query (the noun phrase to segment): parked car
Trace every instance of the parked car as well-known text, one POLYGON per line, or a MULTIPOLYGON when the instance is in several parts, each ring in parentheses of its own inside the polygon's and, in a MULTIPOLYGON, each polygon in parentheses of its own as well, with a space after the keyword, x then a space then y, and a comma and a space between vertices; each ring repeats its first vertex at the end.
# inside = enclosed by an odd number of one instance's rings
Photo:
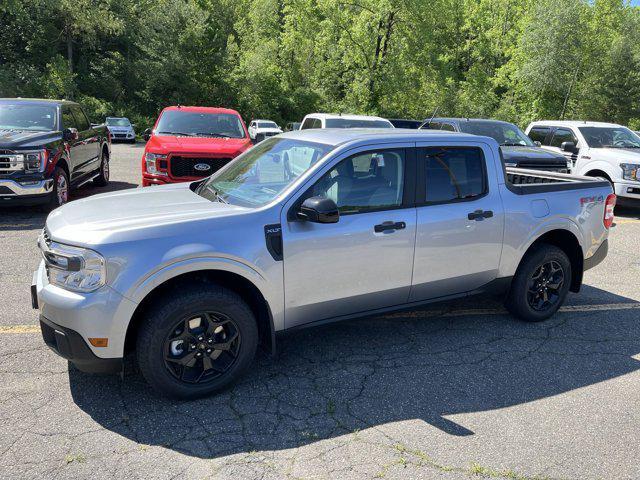
POLYGON ((497 141, 501 149, 505 165, 511 167, 568 173, 570 169, 567 160, 563 155, 540 148, 515 125, 511 123, 495 120, 458 118, 433 118, 426 121, 421 128, 425 128, 460 132, 488 136, 497 141))
POLYGON ((127 117, 106 117, 106 124, 113 141, 125 141, 131 143, 136 143, 136 136, 133 123, 132 125, 127 117))
POLYGON ((274 121, 268 120, 264 120, 259 119, 250 121, 249 130, 249 137, 257 143, 261 141, 268 137, 274 136, 284 132, 274 121))
POLYGON ((80 105, 70 101, 60 100, 0 98, 0 205, 44 205, 48 210, 68 202, 70 190, 92 180, 98 186, 106 186, 109 181, 110 140, 106 126, 92 126, 80 105))
POLYGON ((392 124, 396 128, 415 129, 419 129, 424 122, 423 121, 408 119, 388 119, 392 124))
POLYGON ((584 271, 604 260, 615 197, 606 180, 503 168, 498 145, 493 138, 437 131, 373 130, 341 130, 292 131, 264 141, 205 180, 150 189, 133 189, 71 203, 49 215, 39 244, 44 256, 32 284, 32 302, 39 310, 44 342, 83 371, 119 371, 124 354, 134 348, 141 373, 156 390, 173 397, 192 398, 212 393, 235 381, 251 363, 259 343, 274 352, 277 331, 374 314, 475 294, 503 294, 509 311, 526 321, 541 321, 556 313, 569 291, 579 292, 584 271))
POLYGON ((287 131, 292 131, 299 130, 300 128, 301 122, 291 122, 287 123, 284 130, 287 131))
POLYGON ((224 166, 237 156, 252 146, 245 124, 237 111, 223 108, 174 106, 163 109, 153 129, 146 129, 144 136, 147 141, 142 159, 142 186, 149 186, 196 180, 212 174, 224 166))
POLYGON ((390 121, 380 117, 357 115, 327 114, 326 113, 314 113, 305 116, 299 130, 313 129, 336 128, 394 128, 390 121))
POLYGON ((620 204, 640 205, 640 136, 627 128, 616 124, 578 121, 541 121, 531 123, 527 128, 527 132, 532 139, 539 141, 544 149, 564 154, 570 163, 574 174, 605 178, 613 185, 620 204))

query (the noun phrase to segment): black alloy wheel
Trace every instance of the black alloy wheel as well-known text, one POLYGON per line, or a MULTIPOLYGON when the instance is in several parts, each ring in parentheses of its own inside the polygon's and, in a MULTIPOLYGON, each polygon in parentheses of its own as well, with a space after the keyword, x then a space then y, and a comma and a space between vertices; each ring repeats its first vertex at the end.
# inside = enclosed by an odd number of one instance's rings
POLYGON ((563 285, 565 280, 564 271, 561 265, 556 261, 550 261, 538 267, 534 272, 530 279, 529 288, 527 294, 528 305, 534 310, 540 312, 545 311, 559 302, 563 285))
POLYGON ((179 322, 174 329, 166 338, 164 344, 164 363, 169 372, 177 379, 183 382, 199 384, 209 382, 219 377, 229 370, 237 360, 242 340, 239 328, 232 319, 219 312, 203 312, 194 316, 190 316, 179 322))

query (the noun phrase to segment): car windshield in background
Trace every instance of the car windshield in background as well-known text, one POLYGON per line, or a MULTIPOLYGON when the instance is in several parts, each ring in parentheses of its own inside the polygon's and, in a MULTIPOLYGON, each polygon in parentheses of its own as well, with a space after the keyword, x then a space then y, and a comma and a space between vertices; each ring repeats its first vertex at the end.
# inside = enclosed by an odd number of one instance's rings
POLYGON ((632 131, 624 127, 578 127, 590 148, 640 148, 640 137, 632 131))
POLYGON ((258 128, 279 128, 278 125, 274 122, 258 122, 258 128))
POLYGON ((242 206, 257 207, 267 204, 308 169, 328 153, 333 147, 329 145, 315 143, 291 139, 271 138, 260 143, 237 158, 226 168, 215 174, 199 187, 197 193, 208 199, 242 206))
POLYGON ((330 118, 326 120, 326 128, 394 128, 389 122, 381 120, 350 119, 344 118, 330 118))
POLYGON ((502 146, 535 146, 531 139, 524 134, 521 130, 514 125, 495 122, 482 122, 466 121, 460 123, 460 131, 466 133, 490 137, 494 139, 502 146))
POLYGON ((57 107, 52 105, 14 104, 0 104, 0 130, 17 130, 40 131, 52 131, 56 130, 57 107))
POLYGON ((245 138, 245 132, 239 117, 232 114, 222 114, 175 110, 168 110, 162 114, 155 129, 156 133, 160 135, 191 136, 201 136, 235 138, 245 138))
POLYGON ((113 126, 128 127, 131 125, 129 120, 127 118, 123 118, 107 117, 106 120, 106 124, 109 126, 113 126))

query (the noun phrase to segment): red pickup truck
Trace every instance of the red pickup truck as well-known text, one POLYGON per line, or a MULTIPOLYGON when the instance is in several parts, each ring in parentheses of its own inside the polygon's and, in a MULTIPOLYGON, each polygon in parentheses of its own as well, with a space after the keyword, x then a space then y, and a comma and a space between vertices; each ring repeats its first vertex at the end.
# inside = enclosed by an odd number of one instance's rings
POLYGON ((153 129, 147 129, 143 135, 147 142, 142 159, 142 174, 143 186, 157 185, 197 180, 212 174, 252 145, 245 124, 237 111, 223 108, 174 106, 163 109, 153 129))

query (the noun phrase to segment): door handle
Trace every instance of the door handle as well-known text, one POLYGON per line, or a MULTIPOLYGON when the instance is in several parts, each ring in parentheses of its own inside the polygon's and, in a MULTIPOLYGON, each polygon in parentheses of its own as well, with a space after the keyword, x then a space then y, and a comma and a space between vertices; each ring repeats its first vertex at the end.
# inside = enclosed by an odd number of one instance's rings
POLYGON ((406 228, 406 223, 404 222, 397 222, 387 221, 380 224, 374 226, 374 230, 377 234, 378 233, 389 230, 398 230, 406 228))
POLYGON ((470 212, 468 215, 468 219, 470 220, 474 220, 479 221, 484 219, 493 217, 493 212, 491 211, 475 210, 474 212, 470 212))

